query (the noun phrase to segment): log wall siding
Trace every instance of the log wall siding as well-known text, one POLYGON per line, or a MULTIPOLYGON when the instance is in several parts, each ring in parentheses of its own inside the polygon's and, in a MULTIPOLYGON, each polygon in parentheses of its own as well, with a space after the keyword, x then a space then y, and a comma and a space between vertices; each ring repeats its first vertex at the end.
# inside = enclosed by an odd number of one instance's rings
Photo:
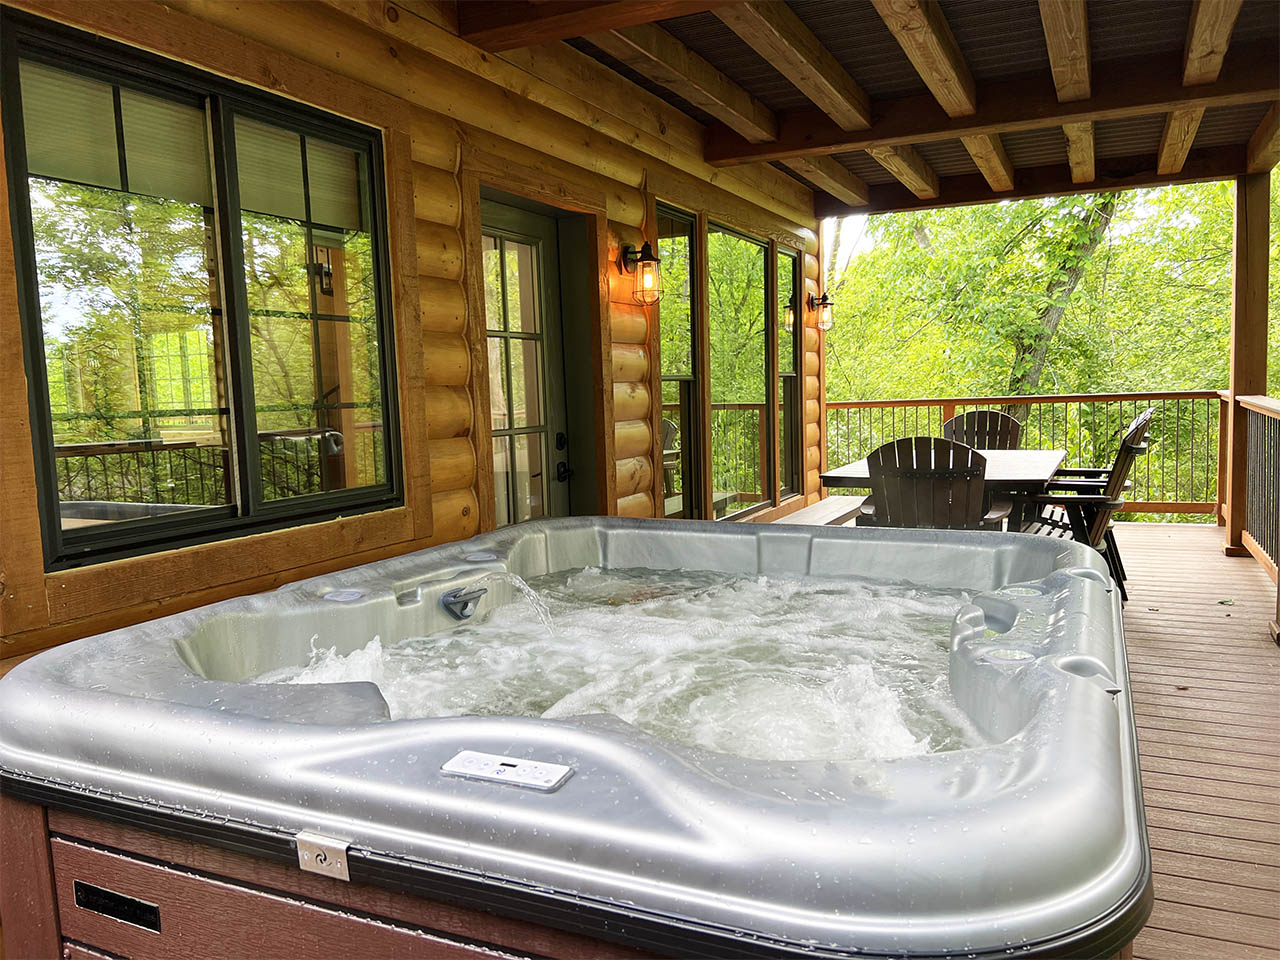
MULTIPOLYGON (((660 512, 661 486, 656 313, 633 303, 630 283, 614 266, 619 242, 640 243, 652 229, 655 197, 710 214, 716 221, 807 253, 805 294, 817 279, 817 236, 810 193, 768 166, 726 172, 701 161, 701 136, 688 119, 622 79, 601 73, 565 45, 511 52, 509 61, 467 52, 438 27, 400 7, 400 25, 427 33, 397 34, 386 4, 200 0, 79 3, 74 0, 2 0, 7 4, 386 129, 397 359, 406 499, 400 508, 49 574, 43 570, 22 359, 14 350, 0 357, 0 429, 0 656, 9 656, 192 607, 474 534, 492 525, 492 479, 482 299, 468 282, 469 223, 479 215, 475 176, 468 187, 467 156, 490 157, 483 182, 597 217, 600 294, 598 361, 599 496, 602 512, 651 517, 660 512), (616 116, 627 102, 643 107, 635 116, 616 116)), ((817 331, 805 329, 803 362, 805 494, 816 499, 821 401, 817 331)), ((0 333, 12 344, 19 339, 8 217, 0 228, 0 333)))

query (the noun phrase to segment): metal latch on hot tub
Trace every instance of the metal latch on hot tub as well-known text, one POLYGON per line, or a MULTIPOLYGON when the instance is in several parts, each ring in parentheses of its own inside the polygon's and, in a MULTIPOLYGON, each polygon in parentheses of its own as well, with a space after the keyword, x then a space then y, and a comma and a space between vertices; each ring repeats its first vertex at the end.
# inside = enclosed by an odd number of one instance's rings
POLYGON ((349 841, 335 838, 311 831, 302 831, 295 835, 299 867, 304 871, 316 873, 346 881, 349 880, 348 861, 349 841))

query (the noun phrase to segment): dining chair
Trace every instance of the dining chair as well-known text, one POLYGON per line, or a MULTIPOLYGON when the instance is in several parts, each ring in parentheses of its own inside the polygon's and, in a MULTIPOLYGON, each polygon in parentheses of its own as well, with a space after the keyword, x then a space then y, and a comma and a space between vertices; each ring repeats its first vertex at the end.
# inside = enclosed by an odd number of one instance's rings
POLYGON ((1115 459, 1109 468, 1065 468, 1056 474, 1047 493, 1017 498, 1017 504, 1031 520, 1022 525, 1023 532, 1068 538, 1090 545, 1102 554, 1124 601, 1128 599, 1125 584, 1127 577, 1112 527, 1113 516, 1124 504, 1124 496, 1137 456, 1146 451, 1146 440, 1155 408, 1147 408, 1130 422, 1120 442, 1115 459))
POLYGON ((870 453, 867 458, 871 494, 857 521, 860 525, 946 529, 977 529, 985 523, 999 522, 1004 516, 996 517, 985 507, 984 486, 986 459, 971 446, 936 437, 912 437, 886 443, 870 453))
POLYGON ((978 449, 994 449, 1009 450, 1018 449, 1022 424, 1015 418, 998 410, 981 409, 954 416, 942 425, 942 438, 959 442, 978 449))

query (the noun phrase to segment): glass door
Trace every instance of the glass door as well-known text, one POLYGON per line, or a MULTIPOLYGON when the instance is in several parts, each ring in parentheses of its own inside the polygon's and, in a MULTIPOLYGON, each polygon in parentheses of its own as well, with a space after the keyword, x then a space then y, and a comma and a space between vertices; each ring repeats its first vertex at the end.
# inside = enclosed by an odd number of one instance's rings
POLYGON ((570 471, 565 420, 556 220, 549 217, 484 199, 482 203, 482 239, 489 384, 497 525, 501 526, 546 516, 568 516, 570 471))

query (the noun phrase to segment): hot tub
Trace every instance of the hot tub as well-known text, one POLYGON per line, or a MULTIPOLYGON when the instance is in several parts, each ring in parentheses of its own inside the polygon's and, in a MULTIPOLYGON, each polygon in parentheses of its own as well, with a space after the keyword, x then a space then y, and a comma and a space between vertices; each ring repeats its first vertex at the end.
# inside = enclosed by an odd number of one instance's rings
POLYGON ((1097 553, 1072 543, 1022 535, 581 518, 533 523, 240 598, 65 645, 31 659, 0 680, 0 789, 16 797, 187 835, 315 869, 335 857, 351 879, 389 885, 675 956, 1108 956, 1133 938, 1151 910, 1150 868, 1118 599, 1097 553), (376 636, 385 646, 483 621, 521 595, 512 573, 526 580, 582 567, 607 578, 610 571, 685 569, 770 583, 859 578, 887 598, 919 591, 957 591, 948 641, 940 640, 949 696, 976 738, 961 747, 885 758, 840 749, 840 755, 756 758, 655 736, 614 716, 461 716, 392 720, 380 688, 369 682, 263 683, 252 680, 311 662, 320 647, 350 655, 376 636))

